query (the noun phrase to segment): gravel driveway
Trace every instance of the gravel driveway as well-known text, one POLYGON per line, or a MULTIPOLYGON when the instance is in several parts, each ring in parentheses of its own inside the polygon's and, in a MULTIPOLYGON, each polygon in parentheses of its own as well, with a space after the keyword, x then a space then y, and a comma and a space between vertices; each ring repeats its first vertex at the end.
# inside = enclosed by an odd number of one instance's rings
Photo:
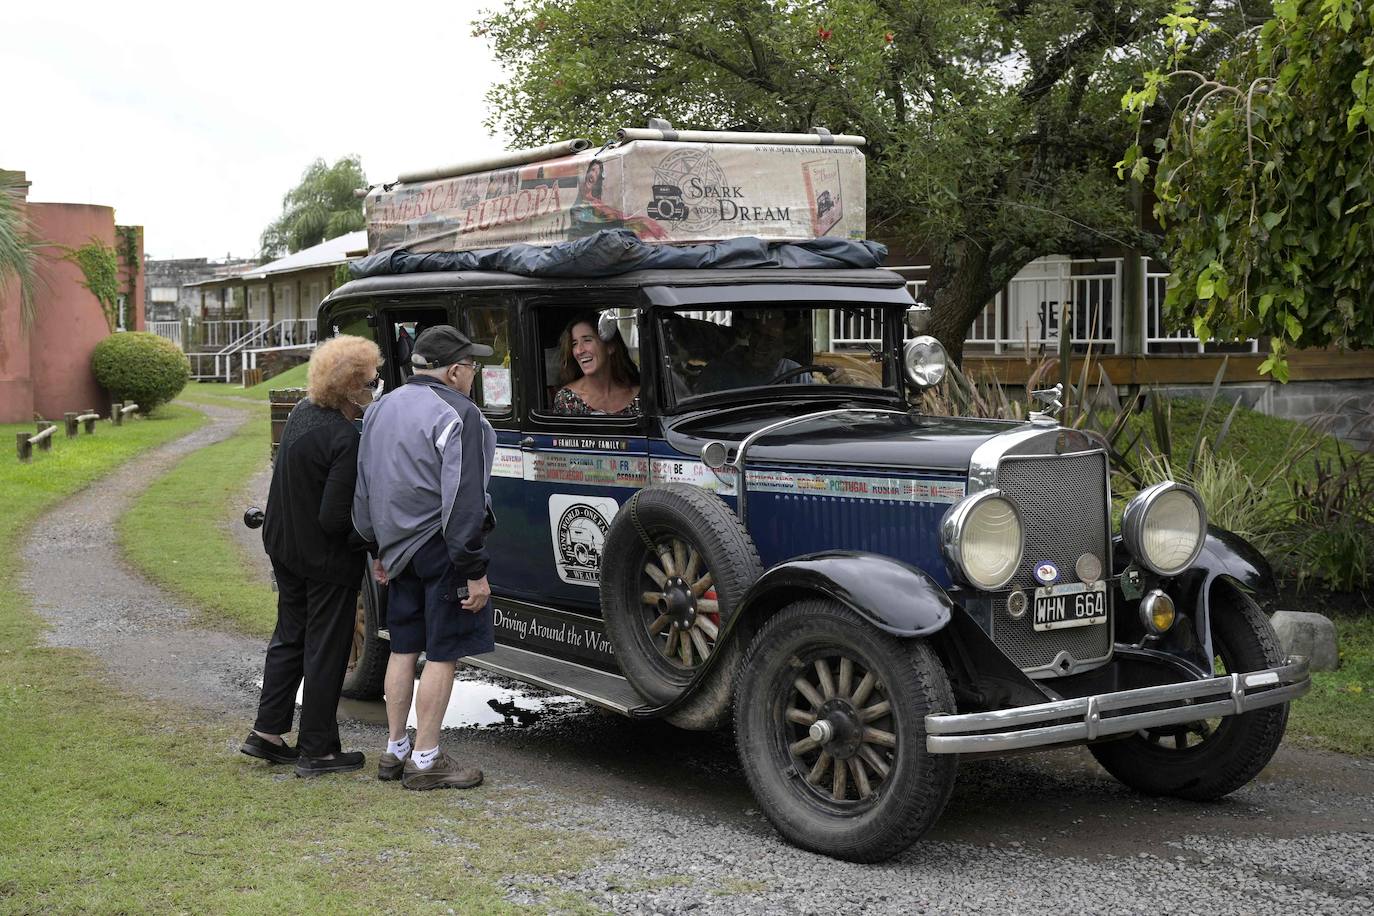
MULTIPOLYGON (((614 913, 876 913, 1371 913, 1374 904, 1374 761, 1286 747, 1258 780, 1219 803, 1203 804, 1144 798, 1114 783, 1081 749, 965 764, 950 805, 932 833, 900 858, 881 865, 858 866, 801 852, 779 841, 747 793, 729 734, 685 733, 657 723, 635 723, 568 702, 551 704, 529 724, 452 729, 445 744, 484 766, 489 785, 519 789, 524 799, 542 799, 549 825, 617 840, 620 850, 585 872, 545 880, 512 874, 507 895, 514 902, 556 907, 571 895, 614 913)), ((226 437, 245 417, 240 410, 199 405, 213 420, 198 432, 146 455, 55 509, 36 528, 23 547, 23 586, 51 625, 49 643, 87 649, 100 658, 119 687, 180 703, 193 715, 251 721, 265 641, 197 627, 193 612, 131 571, 118 554, 113 524, 137 493, 181 456, 226 437)), ((346 706, 345 743, 374 755, 385 739, 378 704, 346 706)), ((456 692, 469 699, 503 695, 501 686, 468 673, 456 692)))

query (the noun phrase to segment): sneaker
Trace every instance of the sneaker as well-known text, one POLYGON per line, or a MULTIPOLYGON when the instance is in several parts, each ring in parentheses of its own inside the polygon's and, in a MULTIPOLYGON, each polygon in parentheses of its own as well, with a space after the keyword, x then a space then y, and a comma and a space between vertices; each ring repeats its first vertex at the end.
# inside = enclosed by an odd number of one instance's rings
POLYGON ((270 741, 262 737, 255 732, 251 732, 240 746, 240 751, 246 755, 268 761, 272 763, 295 763, 299 755, 297 749, 286 743, 278 744, 270 741))
POLYGON ((399 758, 395 755, 384 751, 381 755, 378 770, 378 779, 382 781, 396 781, 402 778, 404 765, 409 756, 405 759, 399 758))
POLYGON ((445 752, 441 752, 429 769, 422 770, 417 767, 412 755, 405 760, 403 765, 402 784, 404 788, 414 790, 425 790, 443 788, 471 788, 481 784, 483 777, 481 770, 475 767, 463 766, 445 752))
POLYGON ((303 755, 298 758, 295 769, 296 775, 303 778, 311 778, 330 773, 351 771, 361 769, 366 761, 363 752, 338 752, 333 757, 323 758, 311 758, 303 755))

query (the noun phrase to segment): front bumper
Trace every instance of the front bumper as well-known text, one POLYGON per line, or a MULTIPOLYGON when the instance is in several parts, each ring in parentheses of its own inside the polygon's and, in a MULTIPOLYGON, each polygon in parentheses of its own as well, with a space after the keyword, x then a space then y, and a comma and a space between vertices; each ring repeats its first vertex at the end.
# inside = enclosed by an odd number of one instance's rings
POLYGON ((989 753, 1083 742, 1150 728, 1238 714, 1289 701, 1308 692, 1311 684, 1307 657, 1294 656, 1278 667, 1196 681, 1148 687, 980 713, 926 716, 927 750, 932 753, 989 753))

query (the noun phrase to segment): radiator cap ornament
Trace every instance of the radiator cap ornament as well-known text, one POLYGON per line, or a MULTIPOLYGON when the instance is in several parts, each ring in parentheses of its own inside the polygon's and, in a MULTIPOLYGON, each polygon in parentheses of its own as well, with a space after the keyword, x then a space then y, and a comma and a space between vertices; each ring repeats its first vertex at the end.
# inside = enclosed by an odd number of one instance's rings
POLYGON ((1035 579, 1043 585, 1048 586, 1057 582, 1060 576, 1058 568, 1054 563, 1048 561, 1044 561, 1035 565, 1033 573, 1035 579))

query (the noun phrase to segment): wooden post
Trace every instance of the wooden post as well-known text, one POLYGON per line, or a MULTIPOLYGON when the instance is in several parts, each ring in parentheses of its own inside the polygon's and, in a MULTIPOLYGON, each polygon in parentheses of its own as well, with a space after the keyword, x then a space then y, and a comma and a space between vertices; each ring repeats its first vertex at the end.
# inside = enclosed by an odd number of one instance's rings
POLYGON ((122 402, 113 402, 111 410, 111 418, 115 426, 121 426, 123 421, 122 402))
MULTIPOLYGON (((51 451, 53 435, 50 433, 39 441, 38 446, 42 451, 51 451)), ((37 424, 37 432, 41 433, 55 428, 55 424, 47 421, 39 421, 37 424)))
POLYGON ((32 452, 32 447, 29 441, 29 434, 26 432, 20 432, 16 434, 17 436, 17 458, 22 462, 26 462, 30 461, 32 452))
POLYGON ((75 412, 64 412, 65 430, 67 438, 75 438, 79 432, 78 414, 75 412))
POLYGON ((85 422, 85 432, 89 434, 94 434, 96 427, 96 422, 98 416, 93 408, 85 410, 86 417, 85 422))

